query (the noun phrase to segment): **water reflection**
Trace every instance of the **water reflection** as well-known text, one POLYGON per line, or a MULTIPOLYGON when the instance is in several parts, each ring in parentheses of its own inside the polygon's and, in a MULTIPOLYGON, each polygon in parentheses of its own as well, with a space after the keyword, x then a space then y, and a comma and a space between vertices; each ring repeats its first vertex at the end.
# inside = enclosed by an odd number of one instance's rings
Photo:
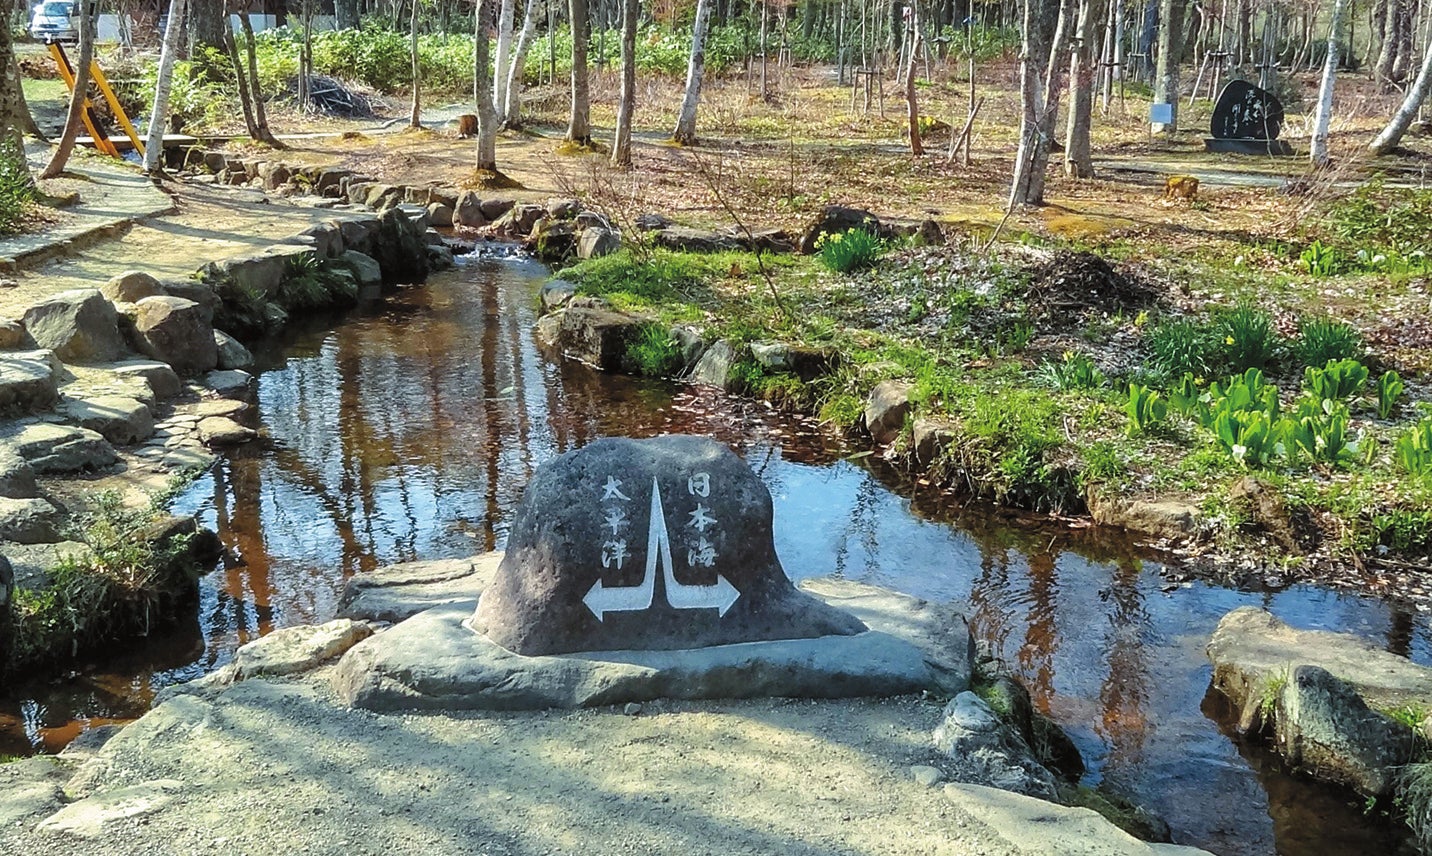
POLYGON ((841 441, 812 423, 711 392, 607 375, 542 356, 530 336, 540 267, 478 259, 453 274, 377 303, 332 329, 299 336, 269 357, 257 394, 268 443, 235 452, 176 503, 219 531, 233 560, 205 581, 195 621, 127 656, 55 685, 30 688, 0 706, 0 753, 57 747, 88 724, 137 715, 162 685, 194 677, 227 662, 236 646, 272 628, 330 618, 346 576, 389 562, 464 555, 501 546, 522 488, 539 463, 602 435, 709 434, 739 449, 774 494, 776 548, 792 577, 839 574, 930 598, 965 602, 973 629, 1022 674, 1040 708, 1069 729, 1087 758, 1090 783, 1104 781, 1165 815, 1181 840, 1224 854, 1386 852, 1386 841, 1338 794, 1313 787, 1250 755, 1247 759, 1204 710, 1210 671, 1201 649, 1221 614, 1241 604, 1264 605, 1294 625, 1352 630, 1422 662, 1432 659, 1427 623, 1385 604, 1306 587, 1261 595, 1193 584, 1168 592, 1149 556, 1106 534, 1049 527, 1011 513, 965 508, 940 492, 912 484, 871 458, 852 463, 841 441))

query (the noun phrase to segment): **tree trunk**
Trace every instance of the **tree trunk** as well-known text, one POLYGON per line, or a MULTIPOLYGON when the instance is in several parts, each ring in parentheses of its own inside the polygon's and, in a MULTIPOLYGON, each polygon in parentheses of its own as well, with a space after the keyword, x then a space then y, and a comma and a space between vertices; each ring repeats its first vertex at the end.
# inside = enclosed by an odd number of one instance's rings
POLYGON ((1382 44, 1375 69, 1375 77, 1388 87, 1395 84, 1394 68, 1397 61, 1399 38, 1397 29, 1401 22, 1401 10, 1406 0, 1386 0, 1384 12, 1384 23, 1382 44))
POLYGON ((589 77, 587 63, 588 44, 590 32, 588 0, 569 0, 569 12, 572 37, 571 104, 569 127, 565 138, 569 141, 584 146, 591 146, 589 77))
POLYGON ((696 121, 704 73, 704 43, 707 33, 712 0, 698 0, 696 9, 692 43, 684 95, 673 137, 674 141, 681 145, 694 145, 696 141, 696 121))
POLYGON ((1374 155, 1384 155, 1394 150, 1407 130, 1415 120, 1432 87, 1432 42, 1424 51, 1423 61, 1418 75, 1403 101, 1387 126, 1372 142, 1368 147, 1374 155))
MULTIPOLYGON (((82 122, 90 78, 89 69, 94 53, 94 17, 91 13, 94 8, 90 3, 79 3, 78 8, 79 51, 74 70, 75 84, 70 98, 65 127, 55 152, 40 177, 45 179, 57 177, 61 174, 73 150, 82 122)), ((154 120, 151 118, 151 139, 154 120)), ((163 129, 161 124, 160 129, 161 141, 163 129)), ((161 82, 167 83, 160 74, 161 82)))
POLYGON ((917 103, 915 82, 920 40, 918 8, 918 1, 911 6, 909 53, 904 79, 911 152, 912 156, 918 157, 924 154, 919 125, 919 112, 917 103))
POLYGON ((287 147, 274 136, 270 129, 267 118, 264 95, 262 91, 258 71, 256 52, 256 40, 249 14, 238 14, 240 27, 245 39, 245 50, 248 69, 248 80, 251 93, 256 131, 255 139, 277 149, 283 149, 287 147))
POLYGON ((1048 137, 1041 138, 1041 124, 1045 113, 1044 86, 1052 39, 1051 25, 1058 27, 1052 15, 1051 0, 1024 0, 1023 11, 1020 77, 1021 110, 1019 142, 1008 206, 1011 211, 1016 206, 1042 204, 1043 176, 1037 173, 1047 161, 1048 137), (1044 151, 1042 159, 1039 151, 1042 147, 1044 151))
POLYGON ((205 2, 194 3, 188 14, 189 20, 190 55, 196 54, 199 47, 222 47, 223 33, 227 23, 226 16, 223 11, 223 3, 212 0, 205 2))
POLYGON ((478 0, 474 13, 474 65, 476 101, 476 113, 478 120, 477 143, 477 169, 496 173, 497 169, 495 150, 499 121, 493 99, 493 88, 489 65, 489 41, 486 24, 491 14, 490 0, 478 0))
POLYGON ((1183 43, 1180 31, 1185 11, 1186 0, 1161 0, 1159 11, 1159 24, 1157 44, 1157 63, 1153 99, 1153 104, 1169 104, 1172 121, 1166 124, 1152 123, 1152 133, 1176 133, 1177 127, 1179 92, 1179 61, 1183 43))
POLYGON ((499 109, 504 126, 514 128, 521 125, 521 94, 523 86, 526 58, 535 37, 536 27, 537 0, 526 0, 523 25, 512 60, 509 66, 499 109))
POLYGON ((358 0, 335 0, 335 24, 338 29, 357 29, 360 24, 359 5, 358 0))
POLYGON ((1335 0, 1327 43, 1327 53, 1324 63, 1318 102, 1315 114, 1313 131, 1310 148, 1310 161, 1317 166, 1325 165, 1329 161, 1328 144, 1328 137, 1337 67, 1339 58, 1338 37, 1348 0, 1335 0))
POLYGON ((421 98, 420 94, 421 80, 418 43, 418 14, 420 6, 419 0, 412 0, 412 9, 410 21, 410 47, 412 82, 412 94, 410 116, 410 128, 421 128, 421 98))
POLYGON ((253 110, 253 98, 247 74, 231 31, 227 27, 223 37, 223 48, 230 61, 235 74, 236 83, 247 132, 252 139, 259 140, 258 129, 253 110))
POLYGON ((1094 33, 1095 23, 1102 13, 1098 0, 1081 0, 1075 37, 1076 47, 1071 56, 1070 87, 1070 103, 1066 133, 1065 154, 1065 173, 1071 177, 1085 179, 1093 177, 1090 135, 1096 69, 1094 61, 1094 33))
MULTIPOLYGON (((12 72, 11 91, 0 95, 0 100, 14 98, 17 102, 9 111, 11 118, 9 122, 0 123, 0 127, 12 127, 41 142, 48 143, 49 139, 37 124, 28 106, 23 91, 22 78, 18 64, 14 59, 13 44, 11 45, 9 66, 12 72)), ((0 132, 0 140, 5 139, 3 132, 0 132)))
MULTIPOLYGON (((26 122, 21 113, 25 110, 10 28, 0 26, 0 67, 13 68, 15 73, 7 76, 0 84, 0 144, 10 148, 24 163, 24 152, 21 132, 26 122)), ((0 21, 8 22, 13 18, 14 0, 0 0, 0 21)))
POLYGON ((515 10, 516 0, 501 0, 498 15, 493 74, 494 103, 499 116, 505 116, 505 85, 509 75, 508 71, 511 60, 512 43, 515 26, 515 10))
POLYGON ((635 47, 640 6, 639 0, 622 0, 621 85, 614 141, 611 158, 613 166, 626 169, 632 166, 631 138, 635 107, 636 69, 635 47))

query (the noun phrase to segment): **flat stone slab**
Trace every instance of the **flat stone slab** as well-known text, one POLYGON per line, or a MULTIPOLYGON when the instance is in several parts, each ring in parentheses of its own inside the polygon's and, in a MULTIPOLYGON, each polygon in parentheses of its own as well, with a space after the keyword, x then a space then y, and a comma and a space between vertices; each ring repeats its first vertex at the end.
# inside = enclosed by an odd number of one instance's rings
POLYGON ((432 608, 461 602, 474 603, 493 578, 503 557, 501 550, 469 558, 421 561, 396 564, 353 576, 346 585, 338 607, 338 617, 387 622, 399 622, 432 608))
POLYGON ((106 467, 116 462, 117 457, 112 446, 99 433, 83 428, 42 423, 33 423, 19 426, 0 435, 0 440, 29 462, 34 472, 39 474, 72 472, 80 470, 106 467))
POLYGON ((113 827, 117 822, 159 811, 173 801, 184 784, 176 780, 166 779, 142 783, 105 792, 68 805, 39 824, 40 830, 67 833, 77 837, 89 839, 112 833, 113 827))
POLYGON ((64 801, 62 786, 70 774, 68 766, 48 756, 38 756, 19 761, 0 764, 0 830, 25 823, 49 815, 61 807, 64 801))
POLYGON ((239 648, 235 656, 235 678, 240 680, 265 675, 284 675, 310 670, 344 653, 373 632, 369 625, 346 619, 338 619, 321 625, 308 625, 285 628, 266 635, 239 648))
POLYGON ((130 445, 146 439, 154 433, 153 414, 144 402, 121 395, 101 395, 96 397, 76 398, 65 402, 60 409, 68 421, 101 434, 114 445, 130 445))
POLYGON ((1022 854, 1058 854, 1062 856, 1212 856, 1207 851, 1185 846, 1144 842, 1119 829, 1091 809, 1069 807, 984 786, 964 784, 946 784, 943 792, 951 802, 991 829, 1022 854))
POLYGON ((466 623, 474 604, 462 602, 425 611, 355 646, 340 660, 334 684, 342 700, 355 707, 380 711, 422 709, 469 710, 520 710, 598 706, 663 698, 696 699, 774 696, 810 698, 899 695, 927 690, 949 691, 918 647, 875 630, 855 635, 740 643, 688 650, 588 652, 529 657, 514 654, 470 630, 466 623))
POLYGON ((1223 617, 1206 648, 1214 667, 1213 684, 1242 709, 1255 704, 1271 682, 1284 682, 1297 666, 1314 665, 1351 684, 1371 709, 1388 710, 1409 705, 1424 707, 1432 705, 1432 670, 1383 650, 1360 637, 1324 631, 1309 631, 1292 628, 1264 610, 1242 606, 1223 617))

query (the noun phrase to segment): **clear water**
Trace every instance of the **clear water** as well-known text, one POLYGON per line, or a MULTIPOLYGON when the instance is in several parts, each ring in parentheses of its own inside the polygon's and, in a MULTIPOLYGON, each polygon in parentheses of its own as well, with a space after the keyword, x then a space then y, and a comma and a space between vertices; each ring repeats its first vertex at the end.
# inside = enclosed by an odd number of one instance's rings
POLYGON ((329 619, 347 576, 395 561, 468 555, 502 546, 512 510, 535 466, 598 436, 710 433, 738 450, 773 492, 777 551, 792 578, 837 574, 925 597, 966 603, 973 629, 1020 671, 1039 707, 1070 731, 1089 763, 1088 783, 1106 782, 1167 818, 1178 840, 1222 854, 1355 854, 1392 852, 1399 843, 1349 795, 1287 774, 1258 747, 1242 747, 1221 729, 1221 698, 1207 693, 1210 671, 1202 648, 1221 615, 1242 604, 1262 605, 1294 625, 1355 632, 1423 663, 1432 659, 1427 620, 1378 600, 1299 586, 1275 593, 1241 592, 1198 583, 1169 587, 1151 558, 1118 537, 961 504, 904 479, 810 422, 708 390, 602 374, 540 354, 530 335, 543 268, 513 259, 466 259, 458 270, 366 306, 337 325, 295 337, 268 352, 257 395, 271 441, 235 452, 178 498, 175 511, 195 514, 220 533, 232 560, 203 581, 199 609, 181 627, 126 654, 56 680, 10 690, 0 702, 0 754, 56 751, 85 728, 142 715, 159 687, 201 675, 227 662, 237 646, 276 627, 329 619))

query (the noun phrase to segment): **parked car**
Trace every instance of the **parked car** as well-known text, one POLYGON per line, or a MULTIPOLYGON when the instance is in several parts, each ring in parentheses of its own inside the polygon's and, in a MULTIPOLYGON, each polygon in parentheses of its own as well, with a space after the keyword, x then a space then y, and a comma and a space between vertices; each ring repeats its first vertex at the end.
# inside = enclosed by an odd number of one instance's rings
POLYGON ((76 16, 77 4, 71 0, 46 0, 33 8, 30 26, 30 35, 37 40, 45 43, 78 41, 78 32, 76 16))

